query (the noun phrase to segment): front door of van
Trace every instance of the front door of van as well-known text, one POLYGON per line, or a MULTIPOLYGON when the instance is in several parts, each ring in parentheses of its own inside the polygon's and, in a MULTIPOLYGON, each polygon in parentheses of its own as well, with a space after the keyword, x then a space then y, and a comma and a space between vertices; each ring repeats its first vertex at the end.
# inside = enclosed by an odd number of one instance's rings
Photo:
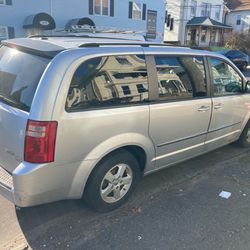
POLYGON ((156 156, 153 160, 157 167, 163 167, 201 153, 204 149, 204 144, 210 120, 212 103, 210 97, 208 97, 208 91, 206 81, 206 77, 203 57, 185 56, 156 56, 155 58, 158 80, 159 102, 150 104, 150 126, 149 133, 155 145, 156 151, 156 156))
POLYGON ((213 101, 213 112, 210 125, 209 130, 206 141, 206 148, 212 148, 224 145, 229 143, 237 138, 241 132, 242 124, 246 115, 249 110, 248 108, 247 95, 244 95, 242 91, 243 85, 243 80, 239 73, 231 66, 225 61, 221 59, 217 58, 209 58, 209 62, 211 66, 212 75, 213 101))

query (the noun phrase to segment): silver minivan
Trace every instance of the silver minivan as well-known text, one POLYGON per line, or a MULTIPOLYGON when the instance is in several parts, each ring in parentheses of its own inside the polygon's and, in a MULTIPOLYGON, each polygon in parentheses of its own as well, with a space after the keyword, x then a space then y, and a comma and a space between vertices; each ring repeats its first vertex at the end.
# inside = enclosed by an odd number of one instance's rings
POLYGON ((8 40, 3 42, 0 48, 0 193, 12 202, 21 207, 30 206, 65 199, 76 199, 83 198, 89 206, 99 211, 109 211, 118 207, 125 202, 142 176, 210 151, 235 141, 246 147, 250 145, 250 103, 249 84, 237 67, 222 55, 205 51, 134 41, 73 37, 38 37, 8 40))

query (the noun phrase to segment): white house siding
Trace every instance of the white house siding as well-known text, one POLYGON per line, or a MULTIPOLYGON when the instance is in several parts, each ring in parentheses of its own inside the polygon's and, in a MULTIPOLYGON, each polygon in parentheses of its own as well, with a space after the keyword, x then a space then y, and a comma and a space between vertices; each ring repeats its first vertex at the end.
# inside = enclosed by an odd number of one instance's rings
POLYGON ((194 17, 199 17, 203 15, 201 15, 202 9, 202 4, 205 3, 211 4, 211 11, 210 18, 211 18, 219 22, 223 22, 223 15, 224 1, 222 0, 197 0, 197 4, 195 16, 194 14, 193 16, 191 12, 192 0, 167 0, 167 11, 174 19, 174 28, 171 32, 165 23, 165 28, 164 41, 174 41, 179 42, 183 45, 185 41, 186 31, 186 25, 190 19, 191 20, 194 17), (221 6, 221 8, 219 18, 216 17, 216 14, 217 6, 221 6))
MULTIPOLYGON (((36 14, 41 12, 45 12, 49 14, 54 18, 57 28, 64 28, 66 23, 71 19, 87 17, 91 18, 97 26, 114 27, 120 29, 127 29, 135 31, 146 31, 147 27, 147 15, 145 20, 135 20, 129 18, 129 0, 114 0, 114 16, 107 16, 89 15, 89 0, 16 0, 8 0, 13 3, 10 5, 0 5, 0 27, 14 28, 14 37, 23 37, 28 35, 27 30, 23 29, 23 23, 27 16, 36 14)), ((158 40, 163 40, 165 9, 164 0, 137 0, 134 2, 141 4, 146 4, 146 10, 152 10, 157 11, 157 28, 158 40)))
POLYGON ((229 12, 226 16, 226 24, 232 26, 234 31, 239 32, 250 32, 250 10, 247 10, 243 11, 235 11, 229 12), (240 24, 238 23, 237 25, 237 20, 239 16, 240 18, 240 24))

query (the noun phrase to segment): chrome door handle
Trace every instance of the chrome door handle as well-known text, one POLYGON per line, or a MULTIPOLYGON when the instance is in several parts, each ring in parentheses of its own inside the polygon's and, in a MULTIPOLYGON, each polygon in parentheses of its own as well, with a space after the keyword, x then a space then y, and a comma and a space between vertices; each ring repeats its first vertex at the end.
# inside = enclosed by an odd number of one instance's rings
POLYGON ((214 107, 215 110, 222 109, 222 104, 216 104, 214 107))
POLYGON ((210 106, 202 106, 198 108, 198 111, 201 112, 205 112, 210 110, 210 106))

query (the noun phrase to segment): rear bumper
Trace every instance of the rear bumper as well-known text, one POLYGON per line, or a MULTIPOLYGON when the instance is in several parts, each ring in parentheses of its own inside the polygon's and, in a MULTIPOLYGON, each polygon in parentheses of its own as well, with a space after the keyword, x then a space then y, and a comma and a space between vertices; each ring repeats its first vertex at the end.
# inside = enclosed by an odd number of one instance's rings
POLYGON ((2 194, 5 198, 9 200, 9 201, 14 203, 14 198, 13 179, 11 174, 10 174, 0 166, 0 194, 2 194))
POLYGON ((48 203, 50 202, 67 199, 78 199, 82 197, 84 187, 90 172, 95 161, 91 160, 64 165, 57 165, 53 163, 47 164, 33 164, 25 162, 21 163, 14 171, 11 176, 3 167, 0 166, 0 194, 19 207, 25 207, 48 203))

